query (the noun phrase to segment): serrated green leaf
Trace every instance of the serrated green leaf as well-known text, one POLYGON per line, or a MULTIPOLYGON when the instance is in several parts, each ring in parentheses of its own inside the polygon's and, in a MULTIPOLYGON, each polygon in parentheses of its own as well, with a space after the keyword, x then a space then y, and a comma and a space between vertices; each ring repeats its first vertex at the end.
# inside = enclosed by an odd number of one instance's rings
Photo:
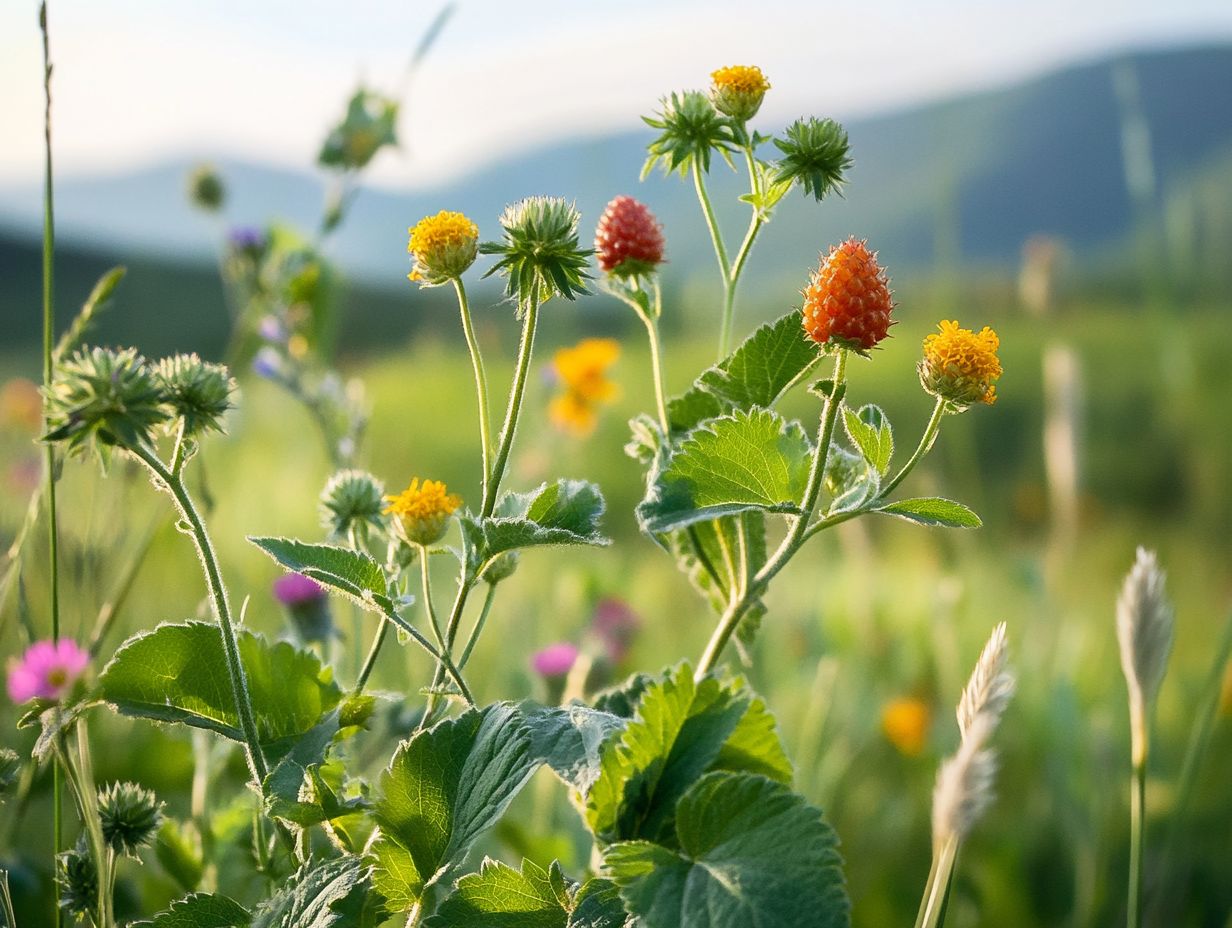
POLYGON ((566 928, 633 928, 632 920, 627 917, 617 886, 609 880, 600 878, 592 878, 582 885, 574 897, 573 908, 566 928))
POLYGON ((613 844, 604 852, 604 872, 617 884, 626 908, 644 928, 747 928, 751 926, 791 926, 795 928, 847 928, 851 921, 835 834, 818 812, 784 785, 754 774, 718 772, 706 775, 681 798, 676 810, 677 851, 644 841, 613 844))
POLYGON ((320 543, 307 543, 288 538, 249 536, 248 540, 288 570, 308 576, 322 585, 340 593, 364 608, 382 614, 393 612, 393 605, 388 596, 387 580, 379 564, 370 555, 353 549, 320 543))
POLYGON ((707 421, 687 435, 656 475, 637 511, 643 530, 650 534, 665 533, 700 522, 752 510, 798 513, 810 466, 811 446, 802 428, 767 409, 755 408, 707 421))
POLYGON ((356 904, 355 896, 367 893, 369 873, 362 860, 352 855, 325 861, 309 861, 287 880, 282 889, 259 906, 253 914, 252 928, 350 928, 357 923, 347 910, 356 904))
POLYGON ((460 517, 468 565, 476 576, 493 559, 507 552, 526 547, 558 545, 606 545, 611 543, 598 529, 605 507, 603 496, 597 485, 584 481, 562 479, 525 494, 509 493, 499 502, 493 516, 485 519, 468 513, 460 517))
POLYGON ((600 753, 604 742, 615 732, 624 727, 624 719, 612 714, 576 704, 557 707, 549 707, 527 704, 520 707, 520 713, 530 732, 534 755, 551 768, 562 780, 584 795, 599 773, 600 753))
MULTIPOLYGON (((189 621, 182 624, 164 624, 125 641, 99 677, 99 696, 123 714, 161 722, 176 722, 211 730, 237 741, 243 741, 218 625, 189 621)), ((272 643, 243 629, 237 637, 261 744, 278 755, 311 729, 339 703, 343 693, 314 654, 297 650, 287 642, 272 643)))
POLYGON ((191 894, 172 903, 168 909, 148 920, 134 923, 132 928, 243 928, 251 924, 251 918, 247 910, 227 896, 218 894, 191 894))
MULTIPOLYGON (((679 568, 715 613, 721 615, 727 607, 731 591, 739 580, 740 569, 739 560, 740 545, 738 520, 742 520, 745 534, 749 574, 755 574, 765 563, 767 558, 765 513, 754 510, 738 515, 696 524, 667 534, 663 539, 669 552, 675 557, 679 568)), ((764 608, 758 603, 753 606, 738 629, 738 635, 745 636, 755 624, 753 614, 764 608)))
POLYGON ((600 841, 644 839, 670 843, 672 818, 676 802, 705 771, 721 768, 723 762, 734 762, 738 770, 756 769, 766 773, 778 773, 790 780, 791 770, 771 725, 772 744, 765 743, 764 707, 759 706, 753 719, 744 722, 756 698, 737 681, 727 685, 712 676, 695 683, 691 668, 683 663, 646 688, 638 703, 636 716, 606 742, 601 753, 600 772, 586 798, 586 821, 600 841))
POLYGON ((311 801, 303 795, 310 768, 318 766, 325 760, 326 753, 340 729, 339 710, 335 709, 324 716, 319 723, 298 739, 266 777, 263 786, 267 813, 304 827, 326 821, 326 814, 319 804, 311 801))
POLYGON ((770 407, 789 389, 806 377, 820 362, 822 354, 804 334, 801 311, 796 310, 758 328, 726 358, 700 375, 690 390, 668 402, 668 416, 673 433, 685 433, 703 421, 735 409, 748 410, 755 406, 770 407))
POLYGON ((436 914, 425 922, 425 928, 567 928, 568 913, 555 892, 548 872, 528 860, 524 860, 520 871, 498 861, 485 857, 479 872, 466 875, 458 879, 455 891, 442 903, 436 914))
POLYGON ((901 500, 876 507, 874 511, 896 516, 922 525, 961 528, 974 528, 982 526, 982 521, 978 515, 963 504, 940 497, 927 497, 901 500))
POLYGON ((892 427, 888 419, 878 406, 869 403, 856 412, 844 406, 843 413, 844 427, 849 437, 864 459, 883 478, 887 472, 893 455, 894 447, 892 427))
POLYGON ((621 683, 608 688, 595 695, 593 702, 595 710, 613 715, 622 719, 631 719, 636 715, 637 705, 645 691, 656 683, 657 678, 653 675, 645 673, 635 673, 621 683))
POLYGON ((512 705, 496 704, 481 710, 472 710, 417 734, 401 745, 380 780, 381 795, 372 808, 382 833, 373 850, 377 863, 374 882, 395 910, 409 910, 427 887, 441 880, 462 861, 476 837, 496 822, 539 764, 533 752, 530 733, 512 705))

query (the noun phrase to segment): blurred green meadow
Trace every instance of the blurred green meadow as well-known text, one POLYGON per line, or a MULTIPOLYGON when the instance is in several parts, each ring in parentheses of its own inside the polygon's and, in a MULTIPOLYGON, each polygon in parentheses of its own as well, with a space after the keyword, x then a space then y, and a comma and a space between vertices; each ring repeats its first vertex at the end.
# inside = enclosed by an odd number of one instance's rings
MULTIPOLYGON (((1109 925, 1123 918, 1128 788, 1128 722, 1113 619, 1115 595, 1138 543, 1158 550, 1177 610, 1176 646, 1160 700, 1150 786, 1148 885, 1170 899, 1165 925, 1222 925, 1232 902, 1232 809, 1226 792, 1232 737, 1227 699, 1189 809, 1174 817, 1174 787, 1232 597, 1230 413, 1232 333, 1223 307, 1065 305, 1042 319, 1023 314, 1006 295, 942 310, 943 289, 920 282, 900 288, 901 318, 886 346, 850 369, 852 397, 880 404, 896 425, 899 445, 913 444, 931 408, 913 372, 920 341, 942 315, 999 330, 1005 371, 996 405, 946 420, 937 448, 904 489, 961 498, 984 516, 984 528, 957 534, 891 520, 850 522, 811 544, 774 589, 748 676, 778 717, 802 792, 823 808, 842 838, 855 925, 903 924, 913 916, 928 869, 930 795, 938 763, 958 743, 952 708, 992 624, 1006 620, 1019 687, 1002 729, 996 803, 963 850, 949 916, 952 925, 1109 925), (1077 360, 1076 531, 1060 528, 1045 462, 1044 353, 1063 348, 1077 360), (920 700, 931 714, 920 752, 902 752, 887 738, 882 717, 888 702, 905 697, 920 700)), ((478 700, 550 696, 528 664, 533 652, 555 641, 580 640, 598 601, 626 600, 642 622, 625 670, 652 670, 699 654, 714 620, 668 557, 638 532, 632 510, 642 494, 639 467, 623 453, 628 418, 653 404, 643 341, 602 295, 571 305, 548 305, 509 486, 524 490, 555 474, 597 481, 607 498, 611 548, 530 552, 502 591, 468 673, 478 700), (621 339, 620 396, 587 439, 560 434, 547 420, 552 352, 596 331, 621 339)), ((232 596, 250 627, 276 636, 287 632, 270 588, 278 569, 243 539, 252 533, 321 538, 315 500, 332 468, 304 408, 277 386, 248 374, 226 437, 209 438, 201 489, 232 596)), ((94 466, 68 462, 61 486, 64 633, 87 641, 125 568, 154 531, 152 546, 100 651, 104 656, 129 634, 164 621, 207 615, 192 549, 133 465, 118 460, 105 481, 94 466)), ((393 490, 415 476, 443 479, 467 501, 478 497, 473 397, 464 347, 446 305, 408 293, 403 303, 409 332, 381 351, 353 357, 342 367, 365 382, 373 413, 360 459, 393 490)), ((138 779, 184 815, 193 760, 187 734, 96 715, 98 777, 138 779)), ((563 797, 546 784, 526 794, 486 850, 511 860, 523 852, 545 852, 582 867, 584 850, 563 797)), ((710 304, 683 300, 668 306, 668 390, 681 391, 713 354, 709 328, 695 324, 710 304)), ((3 432, 3 538, 17 531, 27 499, 22 481, 37 453, 32 434, 10 421, 3 432)), ((0 855, 48 860, 47 783, 40 783, 21 821, 5 818, 0 855)), ((510 306, 477 307, 479 332, 494 386, 508 379, 516 334, 510 306)), ((45 609, 41 558, 33 557, 0 628, 0 653, 18 651, 23 617, 37 624, 45 609)), ((417 649, 385 650, 373 685, 410 692, 428 683, 432 667, 417 649)), ((125 890, 147 912, 176 895, 175 885, 153 864, 121 870, 125 890)), ((386 759, 402 723, 394 705, 359 743, 373 770, 386 759)), ((350 679, 356 663, 349 608, 336 603, 338 673, 350 679)), ((816 398, 799 388, 784 411, 808 421, 816 417, 816 398)), ((238 751, 217 758, 235 787, 244 779, 238 751)), ((37 874, 18 868, 12 878, 17 899, 37 885, 37 874)), ((436 584, 449 591, 453 558, 441 557, 436 584)), ((783 304, 753 308, 748 296, 745 318, 784 311, 783 304)), ((0 727, 13 732, 13 709, 3 706, 0 727)))

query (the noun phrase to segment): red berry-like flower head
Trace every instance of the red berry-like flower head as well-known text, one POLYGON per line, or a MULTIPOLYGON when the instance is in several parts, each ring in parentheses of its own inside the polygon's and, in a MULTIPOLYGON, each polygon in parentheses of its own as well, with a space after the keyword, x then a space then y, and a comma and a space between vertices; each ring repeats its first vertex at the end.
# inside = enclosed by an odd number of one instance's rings
POLYGON ((664 242, 661 226, 648 207, 628 195, 621 195, 610 201, 600 219, 596 229, 595 248, 599 265, 602 271, 625 277, 652 273, 663 260, 664 242))
POLYGON ((803 323, 807 335, 821 346, 831 345, 862 351, 872 349, 887 336, 894 304, 887 277, 865 242, 851 238, 846 242, 833 246, 804 290, 803 323))

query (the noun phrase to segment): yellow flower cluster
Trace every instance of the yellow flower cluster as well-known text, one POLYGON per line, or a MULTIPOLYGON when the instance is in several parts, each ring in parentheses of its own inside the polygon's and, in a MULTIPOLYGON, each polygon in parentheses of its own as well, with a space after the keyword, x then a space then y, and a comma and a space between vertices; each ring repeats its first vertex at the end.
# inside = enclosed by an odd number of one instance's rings
POLYGON ((589 435, 596 427, 598 408, 615 400, 619 394, 619 386, 607 376, 608 369, 619 359, 620 346, 614 339, 592 338, 583 340, 572 347, 559 349, 555 354, 553 367, 563 391, 551 401, 549 412, 553 423, 563 431, 580 436, 589 435))
POLYGON ((771 85, 759 67, 737 65, 720 68, 712 73, 711 98, 717 110, 742 122, 753 117, 759 109, 765 95, 771 85))
POLYGON ((425 217, 409 230, 408 252, 414 257, 414 268, 407 278, 413 281, 424 281, 430 285, 444 283, 462 274, 476 260, 478 244, 478 229, 475 223, 460 212, 441 211, 434 216, 425 217))
POLYGON ((954 321, 943 321, 938 325, 939 331, 926 337, 923 344, 924 357, 918 366, 921 382, 927 392, 948 401, 962 410, 978 401, 990 405, 996 402, 995 382, 1001 377, 1003 370, 997 354, 1000 339, 991 328, 985 327, 978 333, 962 328, 954 321))
POLYGON ((444 535, 448 519, 462 503, 460 497, 449 494, 444 482, 414 478, 403 492, 385 497, 389 504, 383 512, 395 516, 397 526, 406 540, 414 544, 429 545, 439 541, 444 535))
POLYGON ((881 719, 883 731, 888 741, 901 753, 910 757, 918 756, 924 751, 931 722, 931 708, 922 700, 915 697, 902 697, 890 701, 884 706, 881 719))

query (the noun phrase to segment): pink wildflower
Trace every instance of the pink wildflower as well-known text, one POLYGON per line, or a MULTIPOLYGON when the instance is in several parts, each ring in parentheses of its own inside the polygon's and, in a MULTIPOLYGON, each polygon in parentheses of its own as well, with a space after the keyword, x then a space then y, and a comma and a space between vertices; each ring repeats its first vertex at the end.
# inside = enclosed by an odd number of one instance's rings
POLYGON ((37 642, 29 647, 20 660, 12 663, 8 671, 7 684, 8 695, 16 703, 23 703, 37 698, 58 699, 63 693, 85 669, 89 660, 88 654, 70 639, 62 639, 57 642, 48 640, 37 642))

